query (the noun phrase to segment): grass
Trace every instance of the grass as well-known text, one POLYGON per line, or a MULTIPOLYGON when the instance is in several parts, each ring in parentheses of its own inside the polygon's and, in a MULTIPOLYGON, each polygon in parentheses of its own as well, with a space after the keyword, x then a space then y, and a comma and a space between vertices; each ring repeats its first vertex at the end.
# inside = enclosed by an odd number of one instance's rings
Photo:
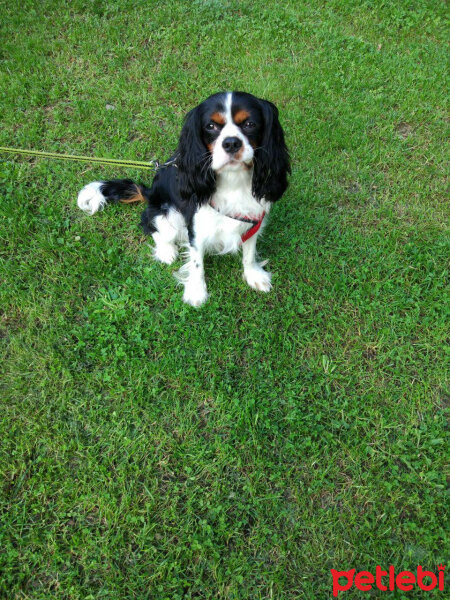
MULTIPOLYGON (((209 257, 206 272, 211 298, 200 311, 184 306, 170 268, 153 263, 149 245, 138 229, 140 207, 114 206, 90 219, 77 209, 74 198, 82 185, 99 178, 126 176, 145 180, 145 172, 4 156, 1 164, 1 395, 0 596, 9 599, 311 599, 332 597, 331 568, 375 571, 376 564, 412 570, 446 564, 445 429, 447 350, 448 207, 445 196, 446 84, 445 3, 435 0, 388 2, 347 0, 266 2, 208 1, 1 2, 1 117, 0 144, 128 159, 167 158, 175 146, 183 114, 212 92, 241 88, 278 104, 294 164, 289 190, 274 209, 259 250, 274 272, 274 290, 266 296, 252 291, 242 282, 238 257, 209 257)), ((425 598, 417 589, 407 594, 384 592, 382 598, 425 598)), ((352 589, 341 598, 379 597, 352 589)))

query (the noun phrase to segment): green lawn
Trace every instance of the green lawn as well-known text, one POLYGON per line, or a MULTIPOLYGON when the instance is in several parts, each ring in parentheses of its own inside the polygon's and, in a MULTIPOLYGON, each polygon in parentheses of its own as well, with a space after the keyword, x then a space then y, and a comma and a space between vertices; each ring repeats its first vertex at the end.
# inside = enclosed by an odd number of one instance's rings
MULTIPOLYGON (((114 176, 150 181, 146 172, 0 155, 1 242, 0 333, 2 375, 0 437, 0 597, 7 599, 121 600, 246 599, 332 599, 331 568, 375 571, 375 565, 413 570, 446 564, 445 505, 446 319, 449 214, 445 196, 446 68, 445 2, 437 0, 295 0, 270 4, 262 0, 108 1, 0 0, 0 145, 131 159, 167 158, 175 147, 183 115, 212 92, 231 89, 248 91, 277 103, 293 161, 290 188, 273 210, 259 249, 274 275, 271 294, 257 294, 242 281, 239 256, 209 257, 205 265, 210 299, 199 311, 184 305, 173 273, 182 263, 169 267, 152 262, 150 246, 138 228, 141 206, 116 206, 89 218, 76 207, 77 191, 89 181, 114 176)), ((359 592, 353 588, 339 598, 444 598, 444 592, 359 592)))

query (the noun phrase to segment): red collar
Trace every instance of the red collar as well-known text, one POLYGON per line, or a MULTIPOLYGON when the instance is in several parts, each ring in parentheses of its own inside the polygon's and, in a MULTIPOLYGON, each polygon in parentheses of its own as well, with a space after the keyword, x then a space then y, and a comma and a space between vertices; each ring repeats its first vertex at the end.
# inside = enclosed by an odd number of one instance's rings
POLYGON ((257 233, 261 226, 264 218, 265 216, 265 212, 264 210, 261 216, 260 216, 258 220, 256 220, 244 218, 238 219, 245 222, 253 223, 253 226, 246 232, 241 236, 241 239, 242 243, 243 243, 257 233))
POLYGON ((227 215, 220 212, 211 199, 210 206, 215 210, 224 216, 250 224, 253 226, 245 232, 241 237, 241 242, 243 243, 252 237, 259 230, 261 226, 266 213, 264 210, 259 218, 246 216, 240 214, 234 215, 227 215))

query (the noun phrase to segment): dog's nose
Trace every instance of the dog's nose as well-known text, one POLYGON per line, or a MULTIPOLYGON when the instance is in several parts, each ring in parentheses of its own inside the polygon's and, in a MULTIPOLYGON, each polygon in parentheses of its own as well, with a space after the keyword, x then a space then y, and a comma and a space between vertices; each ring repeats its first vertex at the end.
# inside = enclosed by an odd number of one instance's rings
POLYGON ((227 153, 232 154, 236 153, 242 146, 242 140, 241 140, 237 137, 228 137, 223 140, 222 145, 224 149, 227 153))

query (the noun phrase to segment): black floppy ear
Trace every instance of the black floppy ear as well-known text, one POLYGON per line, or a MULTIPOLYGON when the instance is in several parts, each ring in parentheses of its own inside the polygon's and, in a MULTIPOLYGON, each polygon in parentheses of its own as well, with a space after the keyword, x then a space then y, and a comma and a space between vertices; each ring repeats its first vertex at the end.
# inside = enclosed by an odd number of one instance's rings
POLYGON ((177 163, 179 174, 179 185, 180 193, 183 199, 197 204, 207 202, 215 190, 215 175, 213 171, 210 167, 211 157, 209 152, 202 140, 201 131, 202 125, 200 107, 196 107, 186 115, 184 125, 181 132, 177 154, 177 163))
POLYGON ((291 173, 289 156, 284 137, 284 133, 278 118, 278 110, 275 105, 268 101, 260 99, 260 103, 264 119, 264 130, 263 139, 261 145, 255 152, 254 168, 252 186, 253 195, 259 200, 264 197, 266 201, 274 202, 279 200, 285 191, 288 185, 287 180, 287 175, 291 173))

